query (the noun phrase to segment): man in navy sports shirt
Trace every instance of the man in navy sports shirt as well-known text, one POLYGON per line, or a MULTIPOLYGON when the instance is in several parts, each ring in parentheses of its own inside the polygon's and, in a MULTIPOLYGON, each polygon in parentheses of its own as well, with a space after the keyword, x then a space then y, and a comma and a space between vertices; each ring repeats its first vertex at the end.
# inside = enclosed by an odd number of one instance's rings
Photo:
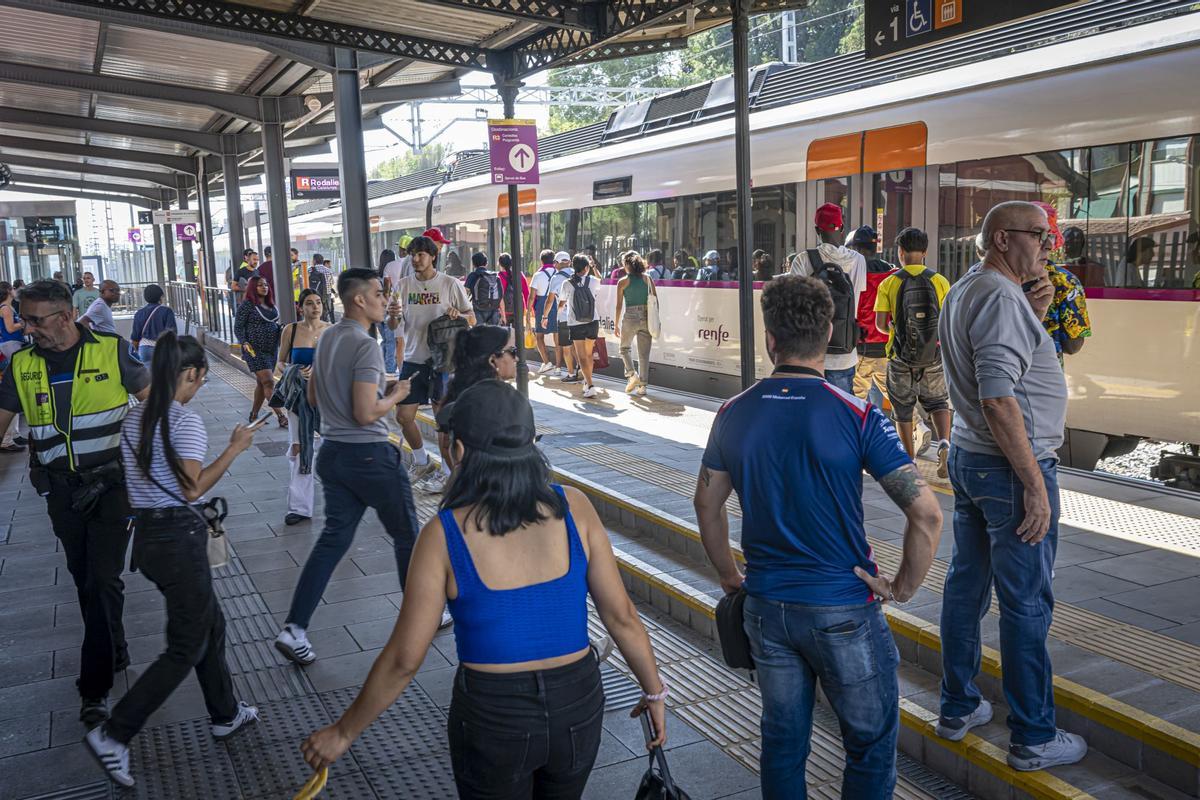
POLYGON ((940 538, 942 515, 937 501, 902 448, 894 428, 874 406, 828 383, 824 377, 825 350, 832 331, 833 302, 826 286, 812 277, 784 276, 771 281, 761 294, 767 349, 775 368, 773 374, 725 404, 714 421, 696 489, 695 503, 703 544, 726 592, 746 588, 745 625, 759 677, 763 703, 761 773, 763 798, 803 798, 817 680, 840 721, 846 757, 841 796, 863 800, 891 798, 896 779, 895 753, 898 730, 898 655, 880 605, 885 601, 905 602, 917 591, 931 563, 940 538), (862 470, 869 472, 907 516, 903 555, 899 572, 890 580, 879 572, 863 527, 862 470), (747 574, 740 573, 730 548, 725 502, 736 489, 743 513, 742 538, 747 574))

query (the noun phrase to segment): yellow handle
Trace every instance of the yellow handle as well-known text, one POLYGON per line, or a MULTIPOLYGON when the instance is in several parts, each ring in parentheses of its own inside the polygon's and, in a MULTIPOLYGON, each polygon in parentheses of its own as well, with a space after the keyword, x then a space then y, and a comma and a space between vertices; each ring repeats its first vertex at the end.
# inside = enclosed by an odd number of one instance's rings
POLYGON ((328 767, 323 767, 313 775, 295 796, 293 800, 312 800, 317 797, 326 784, 328 776, 328 767))

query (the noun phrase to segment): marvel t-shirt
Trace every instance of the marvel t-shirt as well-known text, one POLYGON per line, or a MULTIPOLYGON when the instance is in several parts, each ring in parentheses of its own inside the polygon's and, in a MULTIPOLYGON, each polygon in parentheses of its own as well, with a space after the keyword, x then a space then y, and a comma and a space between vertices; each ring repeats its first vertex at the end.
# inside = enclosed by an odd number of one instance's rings
POLYGON ((422 281, 415 274, 401 278, 399 282, 400 298, 403 308, 404 362, 425 363, 431 356, 428 344, 428 327, 431 322, 446 313, 449 308, 455 308, 464 315, 472 313, 473 309, 464 287, 455 277, 437 271, 429 281, 422 281))

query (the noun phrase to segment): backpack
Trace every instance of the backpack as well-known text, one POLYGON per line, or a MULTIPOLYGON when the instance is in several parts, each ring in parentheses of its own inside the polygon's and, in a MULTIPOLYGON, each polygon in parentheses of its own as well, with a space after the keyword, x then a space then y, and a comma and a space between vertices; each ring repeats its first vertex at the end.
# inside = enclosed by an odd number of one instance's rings
POLYGON ((867 259, 867 289, 861 293, 858 308, 858 323, 862 333, 858 348, 859 356, 875 358, 886 358, 885 348, 888 337, 875 326, 875 304, 878 293, 878 288, 884 279, 895 272, 895 266, 878 258, 867 259))
POLYGON ((504 303, 506 310, 509 315, 515 315, 520 314, 523 310, 523 298, 520 293, 520 282, 522 277, 522 273, 517 273, 515 281, 508 277, 508 272, 504 273, 506 282, 504 289, 504 303))
POLYGON ((588 284, 588 280, 574 275, 570 280, 574 288, 571 299, 571 312, 578 323, 590 322, 594 319, 595 305, 595 298, 588 284))
POLYGON ((326 296, 328 291, 326 283, 326 277, 324 273, 319 270, 314 265, 309 272, 309 287, 318 292, 323 301, 326 296))
POLYGON ((827 351, 827 355, 843 355, 855 352, 859 336, 859 330, 854 288, 847 273, 836 265, 826 263, 815 248, 807 251, 812 271, 812 275, 826 285, 830 292, 834 305, 833 328, 827 351))
POLYGON ((461 316, 452 319, 447 315, 443 314, 429 323, 427 330, 427 339, 431 357, 431 364, 435 373, 449 373, 453 360, 453 351, 455 338, 460 331, 467 328, 468 324, 465 318, 461 316))
POLYGON ((926 268, 920 275, 913 275, 904 269, 897 273, 900 280, 893 323, 894 334, 892 356, 907 366, 915 368, 925 368, 935 365, 939 359, 939 344, 938 329, 940 310, 936 288, 933 283, 934 272, 926 268))
POLYGON ((501 290, 499 278, 497 273, 489 271, 479 275, 472 288, 472 304, 476 310, 487 312, 499 310, 501 303, 501 290))

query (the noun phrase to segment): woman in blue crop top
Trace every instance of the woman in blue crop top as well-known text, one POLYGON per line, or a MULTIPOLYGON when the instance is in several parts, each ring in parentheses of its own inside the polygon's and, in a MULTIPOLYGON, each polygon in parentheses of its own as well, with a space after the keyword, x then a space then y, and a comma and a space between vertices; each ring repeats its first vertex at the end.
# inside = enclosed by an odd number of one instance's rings
POLYGON ((299 301, 300 319, 284 328, 274 373, 278 387, 272 398, 272 407, 281 394, 287 395, 282 405, 288 409, 288 428, 292 446, 289 451, 290 475, 288 498, 288 512, 284 519, 286 525, 294 525, 312 518, 315 486, 313 470, 317 416, 314 407, 308 403, 306 390, 318 338, 331 325, 321 319, 325 309, 321 295, 313 289, 303 289, 299 301), (293 386, 293 391, 284 391, 293 386))
POLYGON ((448 722, 452 764, 460 798, 580 798, 600 745, 604 700, 597 660, 588 646, 586 597, 591 594, 600 617, 647 695, 632 714, 650 713, 656 733, 655 745, 665 741, 665 690, 646 631, 622 583, 606 530, 582 492, 549 484, 549 464, 536 446, 532 408, 516 389, 498 380, 486 380, 462 392, 448 421, 454 449, 462 454, 437 515, 425 525, 415 545, 398 622, 357 698, 337 722, 310 735, 301 748, 314 770, 330 764, 345 752, 358 735, 398 698, 418 670, 438 629, 442 608, 448 603, 454 618, 459 661, 448 722))

